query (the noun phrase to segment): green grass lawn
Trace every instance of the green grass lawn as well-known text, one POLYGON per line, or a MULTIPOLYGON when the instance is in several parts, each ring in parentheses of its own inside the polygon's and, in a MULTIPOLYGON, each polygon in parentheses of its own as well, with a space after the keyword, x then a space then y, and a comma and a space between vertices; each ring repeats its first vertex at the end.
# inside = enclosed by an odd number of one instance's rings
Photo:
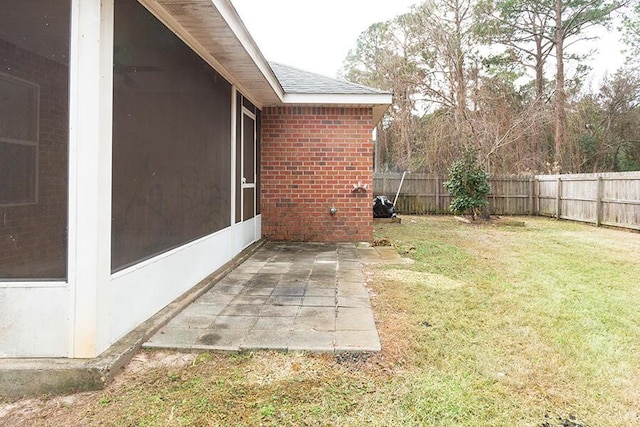
MULTIPOLYGON (((353 357, 262 352, 238 355, 204 354, 181 357, 187 362, 136 371, 131 369, 106 390, 64 399, 28 401, 34 412, 10 420, 13 424, 62 426, 89 425, 140 426, 240 426, 245 425, 288 426, 639 426, 640 418, 640 234, 538 218, 523 218, 526 227, 503 227, 466 225, 446 217, 403 217, 402 224, 376 224, 375 239, 390 241, 404 256, 414 259, 414 263, 370 268, 368 274, 383 350, 380 354, 353 357)), ((140 357, 154 360, 168 356, 163 353, 141 353, 140 357)))
POLYGON ((414 325, 424 318, 431 326, 420 332, 412 347, 417 354, 414 392, 409 393, 413 405, 420 405, 413 416, 420 425, 561 425, 561 419, 589 426, 640 425, 640 235, 551 220, 526 218, 526 227, 480 227, 454 223, 449 217, 408 218, 400 227, 377 228, 377 234, 394 242, 416 260, 410 272, 394 269, 378 271, 376 285, 386 289, 393 284, 402 287, 407 296, 402 305, 414 325))

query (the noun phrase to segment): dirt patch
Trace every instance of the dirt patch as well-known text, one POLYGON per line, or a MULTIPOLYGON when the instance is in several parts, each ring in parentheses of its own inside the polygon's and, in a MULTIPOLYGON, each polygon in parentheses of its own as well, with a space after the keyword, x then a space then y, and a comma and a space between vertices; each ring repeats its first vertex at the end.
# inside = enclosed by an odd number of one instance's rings
POLYGON ((339 353, 335 355, 335 360, 338 364, 350 366, 361 366, 367 363, 375 354, 371 352, 345 352, 343 353, 339 353))
POLYGON ((126 379, 127 374, 138 374, 150 371, 155 369, 167 367, 172 367, 176 368, 186 366, 196 362, 198 356, 193 353, 180 353, 164 351, 141 351, 135 355, 124 369, 123 374, 116 377, 115 384, 126 379))
POLYGON ((452 279, 442 275, 424 272, 418 272, 410 270, 396 269, 381 270, 379 274, 380 274, 384 280, 395 281, 403 283, 415 283, 432 289, 443 290, 451 290, 460 288, 466 285, 464 282, 452 279))
MULTIPOLYGON (((587 427, 585 424, 578 422, 574 415, 570 415, 566 418, 562 417, 558 417, 554 420, 548 420, 543 422, 539 427, 587 427)), ((552 418, 547 415, 545 418, 552 418)))
MULTIPOLYGON (((37 425, 46 419, 55 418, 57 426, 74 426, 77 420, 69 408, 80 408, 88 405, 97 400, 104 391, 97 391, 78 393, 65 396, 45 396, 34 398, 26 398, 10 403, 0 404, 0 426, 25 427, 37 425)), ((137 353, 109 387, 118 388, 130 381, 134 381, 142 375, 152 370, 164 367, 182 367, 196 362, 197 355, 188 353, 178 353, 163 351, 142 351, 137 353)))
POLYGON ((495 216, 481 217, 477 217, 474 219, 470 216, 454 216, 455 219, 460 222, 475 226, 493 226, 498 227, 502 226, 507 227, 525 227, 525 221, 515 219, 506 217, 495 216))

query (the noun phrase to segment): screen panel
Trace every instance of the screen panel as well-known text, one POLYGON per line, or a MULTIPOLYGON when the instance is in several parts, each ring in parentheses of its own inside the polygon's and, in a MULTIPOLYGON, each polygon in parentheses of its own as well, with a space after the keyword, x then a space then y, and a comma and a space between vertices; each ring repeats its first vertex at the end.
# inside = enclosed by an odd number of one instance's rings
POLYGON ((231 203, 231 85, 135 0, 115 0, 113 167, 113 203, 112 270, 118 270, 229 226, 231 203))
POLYGON ((71 0, 3 0, 0 15, 0 214, 2 218, 0 225, 0 280, 64 280, 67 275, 68 172, 69 98, 69 59, 71 0))

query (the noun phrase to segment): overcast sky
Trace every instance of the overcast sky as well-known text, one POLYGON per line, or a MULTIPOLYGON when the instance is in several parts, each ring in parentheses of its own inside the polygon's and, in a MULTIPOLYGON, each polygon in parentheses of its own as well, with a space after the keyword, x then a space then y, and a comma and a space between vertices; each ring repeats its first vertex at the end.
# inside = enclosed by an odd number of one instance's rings
MULTIPOLYGON (((335 78, 349 50, 355 47, 357 37, 373 23, 389 20, 398 15, 408 11, 411 5, 419 3, 419 0, 326 0, 318 1, 296 0, 231 0, 250 33, 267 59, 335 78)), ((606 71, 612 72, 623 63, 616 34, 599 31, 602 40, 598 43, 600 53, 593 58, 594 77, 593 88, 606 71)))
POLYGON ((250 33, 267 59, 332 77, 336 76, 349 50, 355 46, 357 37, 373 23, 389 20, 409 10, 410 5, 418 2, 414 0, 325 0, 319 1, 297 0, 231 0, 250 33))

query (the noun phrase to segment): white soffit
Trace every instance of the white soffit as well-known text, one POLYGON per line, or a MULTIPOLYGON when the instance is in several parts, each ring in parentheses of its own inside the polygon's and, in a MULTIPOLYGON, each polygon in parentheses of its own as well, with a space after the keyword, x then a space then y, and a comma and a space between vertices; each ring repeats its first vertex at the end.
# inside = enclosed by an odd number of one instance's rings
POLYGON ((287 93, 284 97, 284 105, 311 106, 360 107, 373 108, 373 126, 377 125, 392 102, 392 94, 363 95, 345 94, 293 94, 287 93))
POLYGON ((309 104, 332 105, 350 105, 359 106, 390 105, 392 101, 392 95, 383 93, 374 95, 370 94, 305 94, 287 93, 284 97, 285 104, 309 104))
POLYGON ((284 91, 267 62, 248 32, 229 0, 138 0, 195 51, 242 91, 253 102, 259 106, 278 104, 283 102, 284 91))

